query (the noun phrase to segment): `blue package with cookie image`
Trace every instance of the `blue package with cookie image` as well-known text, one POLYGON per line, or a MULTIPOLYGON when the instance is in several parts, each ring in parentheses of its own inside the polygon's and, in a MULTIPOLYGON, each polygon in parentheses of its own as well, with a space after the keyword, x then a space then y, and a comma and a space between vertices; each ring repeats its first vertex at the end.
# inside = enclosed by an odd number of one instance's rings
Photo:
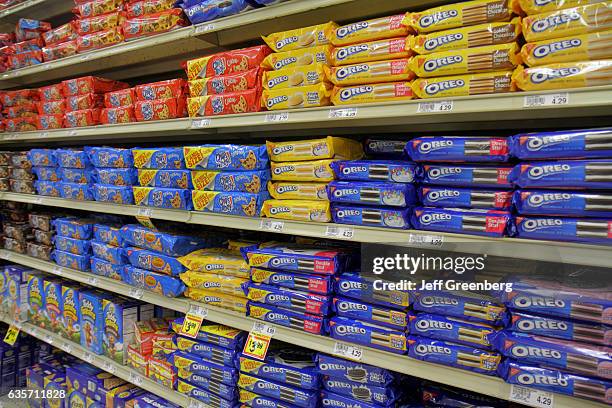
POLYGON ((410 228, 410 217, 411 213, 410 209, 386 207, 373 207, 350 204, 334 204, 331 208, 333 223, 384 227, 389 228, 406 229, 410 228))
POLYGON ((251 193, 229 192, 204 191, 192 190, 193 207, 196 211, 200 211, 232 215, 255 217, 260 215, 262 206, 264 201, 270 198, 269 194, 266 192, 255 194, 251 193))
POLYGON ((257 319, 306 332, 308 333, 324 335, 326 332, 327 319, 323 317, 304 313, 295 312, 291 310, 272 306, 265 304, 249 301, 247 308, 247 316, 257 319))
POLYGON ((90 241, 93 255, 98 258, 117 265, 122 264, 127 264, 127 257, 123 248, 110 245, 105 243, 92 240, 90 241))
POLYGON ((180 263, 177 258, 161 254, 161 253, 144 249, 132 247, 125 248, 125 253, 130 263, 135 267, 152 271, 168 275, 176 276, 188 269, 180 263))
POLYGON ((55 167, 32 167, 32 171, 36 176, 39 181, 60 181, 61 177, 59 169, 55 167))
MULTIPOLYGON (((270 397, 260 395, 253 392, 242 389, 239 389, 239 401, 244 404, 241 406, 247 406, 253 408, 297 408, 297 406, 295 405, 282 402, 270 397)), ((343 408, 341 407, 334 407, 337 408, 343 408)))
POLYGON ((270 350, 263 362, 254 358, 243 354, 239 356, 238 363, 241 372, 261 378, 278 382, 285 383, 305 389, 314 390, 319 390, 321 383, 321 376, 317 371, 315 362, 316 354, 312 351, 286 347, 278 349, 270 350))
POLYGON ((74 269, 82 271, 90 271, 90 255, 79 255, 71 253, 58 250, 54 250, 52 253, 52 257, 58 265, 65 267, 74 269))
MULTIPOLYGON (((321 390, 321 407, 324 408, 378 408, 378 405, 368 403, 353 399, 352 397, 348 397, 327 391, 328 390, 321 390)), ((411 405, 407 406, 405 405, 401 405, 406 408, 414 407, 411 405)), ((418 406, 413 406, 416 408, 418 406)))
POLYGON ((184 5, 181 5, 192 24, 197 24, 240 13, 250 7, 246 0, 234 0, 230 1, 222 0, 209 0, 205 2, 200 2, 190 7, 184 5))
POLYGON ((330 295, 333 291, 333 286, 331 276, 301 274, 292 272, 287 272, 267 270, 259 268, 251 267, 250 274, 251 281, 255 283, 260 283, 277 286, 283 288, 323 295, 330 295))
POLYGON ((271 285, 257 284, 251 282, 243 289, 246 294, 247 299, 256 302, 284 308, 304 313, 325 316, 329 314, 330 308, 330 300, 328 296, 314 294, 301 291, 295 291, 271 285))
POLYGON ((331 202, 350 203, 368 205, 378 205, 398 207, 404 207, 417 203, 417 197, 416 190, 413 185, 387 182, 364 182, 342 181, 332 181, 327 185, 328 195, 331 202))
POLYGON ((96 183, 117 186, 130 186, 138 184, 138 179, 137 170, 132 168, 96 168, 94 171, 96 183))
POLYGON ((406 336, 404 332, 391 329, 372 324, 343 317, 335 316, 329 321, 329 331, 332 338, 348 342, 355 343, 387 351, 399 354, 405 354, 408 348, 406 336))
POLYGON ((206 239, 202 238, 166 233, 150 229, 138 224, 124 225, 120 231, 121 237, 126 246, 133 246, 160 252, 166 255, 173 256, 183 256, 198 249, 209 247, 216 245, 218 241, 211 238, 206 239))
POLYGON ((90 253, 91 247, 91 241, 86 239, 85 240, 70 238, 63 236, 57 235, 52 239, 56 249, 74 254, 81 255, 86 255, 90 253))
POLYGON ((260 393, 262 395, 286 402, 304 408, 315 408, 318 404, 319 391, 302 389, 268 380, 267 380, 241 373, 238 382, 239 387, 248 391, 260 393))
POLYGON ((358 299, 368 303, 380 305, 396 309, 407 310, 410 305, 410 291, 406 290, 382 290, 375 289, 375 282, 380 282, 383 286, 391 282, 367 276, 362 276, 357 273, 351 272, 347 272, 334 277, 334 290, 337 295, 344 296, 353 299, 358 299))
POLYGON ((72 168, 78 168, 82 169, 86 168, 91 165, 87 154, 83 150, 61 149, 57 149, 55 152, 57 163, 59 167, 72 168))
POLYGON ((405 331, 408 325, 408 320, 410 316, 409 312, 396 310, 348 298, 333 297, 332 307, 337 316, 363 321, 400 331, 405 331))
POLYGON ((93 230, 93 222, 89 220, 76 218, 77 217, 60 217, 52 220, 52 225, 55 227, 57 235, 82 240, 91 239, 93 230))
POLYGON ((491 344, 489 336, 497 331, 494 327, 486 324, 471 322, 461 319, 441 315, 424 313, 420 313, 415 316, 410 316, 410 322, 409 333, 413 335, 418 335, 439 340, 449 341, 470 346, 486 349, 491 349, 491 344))
POLYGON ((235 386, 224 384, 200 374, 180 369, 182 370, 177 370, 178 378, 188 382, 206 391, 209 391, 225 399, 232 400, 236 398, 237 394, 237 389, 235 386))
POLYGON ((116 246, 122 246, 122 239, 120 233, 121 225, 115 225, 95 224, 93 227, 93 239, 97 241, 116 246))
POLYGON ((86 147, 85 150, 92 165, 96 167, 109 168, 131 168, 134 164, 131 149, 104 147, 86 147))
POLYGON ((114 264, 105 260, 97 258, 95 256, 90 258, 91 266, 91 272, 97 275, 109 278, 120 281, 122 280, 124 265, 120 264, 114 264))
POLYGON ((194 190, 204 190, 230 192, 238 192, 257 193, 265 191, 267 184, 271 177, 269 170, 250 171, 238 172, 232 172, 208 170, 195 170, 190 173, 194 190))
POLYGON ((331 167, 339 180, 348 181, 386 181, 400 183, 412 183, 416 181, 417 175, 417 163, 406 161, 376 160, 342 160, 332 162, 331 167))
POLYGON ((439 315, 457 317, 469 321, 494 325, 501 326, 506 319, 507 315, 505 306, 496 299, 492 297, 469 292, 453 291, 425 291, 411 294, 414 295, 413 308, 415 311, 431 313, 439 315))
POLYGON ((95 174, 92 167, 82 169, 72 168, 59 168, 58 172, 62 181, 65 182, 71 183, 86 184, 95 182, 95 174))
POLYGON ((459 187, 491 187, 496 188, 505 187, 512 188, 512 183, 510 179, 510 174, 514 167, 502 166, 470 165, 438 164, 424 164, 418 169, 420 181, 424 184, 429 185, 439 185, 459 187))
POLYGON ((134 166, 139 169, 186 169, 183 153, 183 148, 172 148, 168 147, 158 148, 137 148, 131 148, 134 166))
POLYGON ((392 384, 398 377, 394 372, 386 369, 340 358, 327 355, 322 353, 318 353, 317 358, 317 368, 318 372, 330 377, 349 380, 354 382, 375 385, 382 387, 392 384))
POLYGON ((27 152, 27 158, 31 163, 32 166, 57 167, 57 161, 55 153, 55 150, 49 149, 32 149, 27 152))
POLYGON ((235 385, 238 378, 238 369, 231 366, 226 366, 209 362, 201 358, 186 353, 178 352, 173 355, 173 365, 180 371, 185 371, 199 375, 205 378, 213 379, 227 385, 235 385))
POLYGON ((383 387, 375 385, 365 384, 333 377, 325 376, 322 383, 325 390, 349 397, 355 398, 362 391, 369 396, 364 399, 378 406, 385 407, 395 406, 395 403, 401 395, 402 392, 394 387, 383 387))
POLYGON ((60 182, 48 181, 35 181, 34 185, 37 194, 43 196, 56 197, 60 197, 60 182))
POLYGON ((188 353, 192 356, 196 356, 210 362, 217 364, 235 367, 236 359, 239 352, 238 350, 224 348, 219 346, 178 335, 174 340, 177 350, 186 353, 188 353))
POLYGON ((187 382, 181 379, 179 379, 176 386, 178 392, 203 403, 207 406, 214 406, 217 408, 233 408, 237 407, 235 399, 229 400, 224 399, 209 391, 203 389, 187 382))
POLYGON ((516 165, 509 175, 508 179, 514 184, 522 188, 566 188, 570 187, 578 189, 612 189, 612 160, 567 160, 563 161, 527 162, 516 165))
POLYGON ((159 188, 155 187, 137 187, 133 187, 134 201, 136 205, 160 208, 165 208, 187 210, 192 210, 191 191, 187 189, 159 188))
POLYGON ((131 285, 141 289, 148 290, 167 297, 176 297, 182 295, 186 287, 180 279, 142 269, 136 268, 132 266, 126 265, 123 271, 123 281, 129 285, 131 285))
POLYGON ((87 201, 93 201, 94 197, 92 193, 92 190, 88 184, 69 183, 63 182, 59 182, 60 186, 60 197, 74 200, 87 201))
POLYGON ((187 170, 174 170, 170 169, 166 170, 144 169, 137 169, 137 181, 140 186, 145 187, 161 187, 166 188, 189 189, 193 188, 191 180, 191 171, 187 170))
POLYGON ((99 184, 95 183, 92 187, 93 196, 96 201, 105 202, 109 202, 119 204, 134 204, 134 200, 133 191, 131 186, 118 186, 99 184))
POLYGON ((482 137, 448 136, 424 136, 413 139, 406 143, 405 149, 408 156, 413 160, 419 162, 506 162, 510 159, 508 138, 502 137, 482 137))
POLYGON ((264 145, 257 146, 237 145, 203 145, 199 146, 184 146, 184 155, 187 168, 197 170, 231 170, 238 171, 261 170, 269 167, 269 161, 266 146, 264 145))

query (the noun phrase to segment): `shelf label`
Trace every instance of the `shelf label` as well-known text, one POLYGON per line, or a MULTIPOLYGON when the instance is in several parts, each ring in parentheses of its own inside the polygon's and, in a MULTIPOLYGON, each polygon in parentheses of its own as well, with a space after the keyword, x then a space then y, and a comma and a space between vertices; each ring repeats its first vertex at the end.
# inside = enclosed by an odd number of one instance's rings
POLYGON ((454 107, 454 102, 451 100, 442 100, 444 101, 428 102, 419 102, 417 108, 417 113, 436 113, 451 112, 454 107))
POLYGON ((215 28, 214 24, 212 24, 208 23, 210 24, 197 25, 195 28, 195 33, 197 34, 210 31, 213 31, 215 28))
POLYGON ((17 339, 20 332, 20 329, 18 328, 14 325, 10 325, 5 336, 3 340, 4 342, 5 343, 11 346, 13 346, 15 343, 17 339))
POLYGON ((12 257, 13 258, 11 253, 7 251, 3 254, 2 258, 7 261, 12 261, 12 257))
POLYGON ((138 374, 131 372, 130 373, 128 377, 128 381, 133 384, 138 386, 142 385, 143 381, 143 377, 138 374))
POLYGON ((275 335, 276 331, 275 327, 264 324, 266 323, 259 322, 255 322, 251 331, 251 332, 264 335, 269 337, 273 337, 275 335))
POLYGON ((211 119, 207 118, 203 118, 205 119, 197 119, 192 121, 192 123, 191 127, 194 128, 201 128, 210 127, 211 125, 211 119))
POLYGON ((563 92, 561 93, 557 93, 538 95, 530 95, 524 96, 524 107, 527 108, 543 106, 550 106, 565 105, 569 104, 570 97, 568 92, 563 92))
POLYGON ((62 276, 64 275, 63 270, 64 269, 60 266, 54 266, 51 272, 53 274, 58 276, 62 276))
POLYGON ((91 364, 94 360, 94 355, 89 352, 85 352, 82 359, 87 362, 91 364))
POLYGON ((35 327, 33 327, 29 332, 30 335, 34 337, 38 337, 38 329, 35 327))
POLYGON ((44 138, 48 137, 48 132, 41 132, 39 135, 40 138, 44 138))
POLYGON ((350 239, 354 237, 354 228, 350 227, 326 226, 325 237, 350 239))
POLYGON ((68 132, 68 136, 76 136, 78 132, 75 130, 71 130, 68 132))
POLYGON ((550 408, 554 407, 554 397, 553 393, 545 391, 530 388, 518 385, 512 384, 511 383, 509 400, 514 402, 538 408, 550 408))
POLYGON ((66 352, 70 354, 72 353, 72 345, 68 342, 64 342, 61 348, 66 352))
POLYGON ((54 337, 49 334, 45 334, 43 337, 43 341, 51 345, 53 345, 54 339, 52 338, 54 337))
POLYGON ((197 338, 199 331, 204 319, 208 316, 208 309, 205 308, 199 305, 191 305, 189 310, 184 319, 184 323, 181 330, 182 334, 191 338, 197 338))
POLYGON ((353 118, 357 116, 358 110, 355 106, 351 108, 333 108, 329 110, 329 118, 332 119, 349 118, 353 118))
POLYGON ((32 201, 33 204, 41 204, 42 202, 42 197, 35 197, 32 201))
POLYGON ((86 55, 82 55, 80 58, 81 61, 85 61, 91 59, 92 55, 93 54, 84 54, 86 55))
POLYGON ((281 233, 284 229, 284 222, 282 221, 276 221, 268 219, 262 219, 260 223, 260 228, 261 230, 274 232, 281 233))
POLYGON ((265 118, 265 122, 279 122, 288 121, 289 117, 289 113, 287 112, 280 112, 276 113, 270 113, 266 114, 265 118))
POLYGON ((105 361, 104 361, 102 365, 102 369, 107 372, 113 374, 117 371, 116 370, 115 366, 111 362, 105 361))
POLYGON ((4 135, 4 140, 12 140, 17 139, 18 135, 19 134, 13 133, 8 134, 4 135))
POLYGON ((150 208, 139 208, 137 212, 137 216, 142 217, 151 217, 153 213, 153 210, 150 208))
POLYGON ((260 333, 250 332, 248 336, 243 350, 243 354, 250 357, 263 361, 265 358, 271 341, 271 337, 260 333))
POLYGON ((195 399, 191 398, 189 402, 188 408, 208 408, 208 406, 204 403, 195 399))
POLYGON ((136 288, 131 288, 128 292, 128 296, 140 300, 144 296, 144 292, 142 289, 136 288))
POLYGON ((91 286, 97 286, 98 284, 98 279, 95 277, 89 277, 86 283, 91 286))
POLYGON ((434 246, 441 247, 444 242, 444 237, 439 235, 428 235, 416 234, 410 233, 408 241, 411 245, 412 244, 424 246, 434 246))
POLYGON ((356 345, 349 344, 337 342, 334 345, 332 354, 348 359, 357 361, 361 361, 363 357, 363 349, 356 345))

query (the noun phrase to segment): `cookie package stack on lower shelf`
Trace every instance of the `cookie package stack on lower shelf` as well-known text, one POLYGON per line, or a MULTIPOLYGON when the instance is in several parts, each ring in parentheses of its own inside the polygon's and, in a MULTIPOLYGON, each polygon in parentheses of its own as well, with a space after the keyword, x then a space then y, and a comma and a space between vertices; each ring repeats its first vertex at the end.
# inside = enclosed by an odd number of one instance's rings
POLYGON ((60 266, 83 271, 90 271, 91 245, 91 241, 94 221, 90 219, 86 219, 73 217, 60 217, 53 220, 53 226, 55 227, 56 235, 54 239, 55 248, 52 254, 53 260, 60 266))
POLYGON ((34 175, 30 161, 26 152, 17 152, 10 155, 11 166, 9 168, 8 179, 10 190, 17 193, 23 193, 30 194, 34 192, 34 175))
POLYGON ((332 165, 336 161, 342 159, 348 160, 362 158, 363 150, 360 142, 345 138, 329 136, 323 139, 303 140, 291 142, 267 142, 267 147, 271 162, 272 172, 272 181, 269 186, 270 193, 274 199, 265 201, 262 212, 265 217, 302 221, 327 222, 331 221, 331 216, 328 191, 328 183, 336 178, 332 165))
POLYGON ((43 196, 60 197, 60 186, 59 184, 62 179, 61 173, 53 150, 49 149, 31 149, 28 153, 28 159, 32 166, 32 170, 36 177, 36 181, 34 181, 34 187, 37 194, 43 196))
MULTIPOLYGON (((28 223, 31 230, 31 241, 27 242, 26 253, 30 256, 40 259, 50 261, 52 252, 54 248, 54 241, 55 231, 52 224, 52 220, 53 218, 50 213, 34 212, 30 212, 28 215, 28 223)), ((5 235, 6 233, 6 221, 3 221, 5 235)))
POLYGON ((125 149, 101 147, 86 147, 85 150, 91 163, 94 167, 93 171, 95 183, 92 186, 92 192, 93 198, 97 201, 121 204, 134 204, 132 186, 137 183, 137 171, 133 167, 133 160, 132 153, 129 149, 125 149))
POLYGON ((83 201, 93 201, 92 186, 95 180, 92 166, 85 151, 81 147, 81 150, 71 149, 57 149, 54 153, 56 157, 62 182, 59 183, 60 197, 74 200, 83 201))
POLYGON ((110 223, 95 223, 92 228, 92 239, 90 243, 92 251, 92 256, 90 260, 91 272, 97 275, 116 280, 121 281, 124 275, 124 268, 129 264, 127 254, 122 244, 123 241, 119 234, 119 225, 110 223))

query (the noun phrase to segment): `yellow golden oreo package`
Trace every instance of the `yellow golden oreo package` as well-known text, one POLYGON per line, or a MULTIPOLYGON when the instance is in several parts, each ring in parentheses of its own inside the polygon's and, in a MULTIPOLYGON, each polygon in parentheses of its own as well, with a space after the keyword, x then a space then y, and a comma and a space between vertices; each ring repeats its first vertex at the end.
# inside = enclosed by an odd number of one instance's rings
POLYGON ((264 71, 262 82, 264 89, 270 89, 268 90, 319 84, 326 80, 324 68, 324 64, 320 63, 297 67, 291 67, 274 71, 264 71))
POLYGON ((246 309, 247 299, 244 297, 238 297, 211 290, 192 288, 188 288, 185 292, 185 296, 199 302, 238 312, 245 313, 246 309))
POLYGON ((334 46, 340 46, 387 38, 406 36, 411 30, 401 23, 405 15, 401 14, 361 21, 338 27, 334 30, 331 41, 334 46))
POLYGON ((262 93, 262 105, 269 110, 300 108, 323 106, 329 105, 329 98, 332 86, 328 83, 323 83, 299 87, 284 88, 271 90, 264 89, 262 93))
POLYGON ((327 159, 325 160, 321 160, 298 162, 271 162, 271 166, 272 180, 285 181, 311 181, 326 182, 334 180, 335 176, 331 164, 331 163, 337 160, 332 159, 327 159))
POLYGON ((363 157, 363 149, 361 143, 351 139, 339 137, 328 136, 324 138, 283 142, 266 141, 266 146, 269 158, 273 161, 302 161, 333 158, 349 160, 358 159, 363 157))
POLYGON ((371 62, 349 65, 338 67, 326 67, 327 75, 330 81, 335 85, 341 86, 367 84, 379 82, 408 81, 414 78, 414 74, 409 67, 409 59, 397 59, 390 60, 371 62))
POLYGON ((246 278, 240 278, 232 276, 210 273, 205 273, 188 270, 180 275, 180 279, 184 282, 187 287, 194 289, 203 289, 212 290, 231 295, 240 297, 244 297, 244 290, 246 283, 250 281, 246 278))
POLYGON ((524 44, 521 50, 521 57, 524 63, 529 66, 537 66, 563 62, 596 60, 612 58, 612 30, 588 34, 571 36, 524 44))
POLYGON ((551 12, 558 10, 593 4, 602 0, 525 0, 511 0, 511 6, 514 12, 518 14, 525 14, 530 15, 551 12))
POLYGON ((334 105, 368 103, 382 102, 400 100, 408 100, 414 97, 410 82, 390 82, 388 83, 380 83, 340 87, 333 87, 331 100, 334 105))
POLYGON ((337 23, 329 22, 328 23, 299 28, 282 32, 273 33, 267 36, 262 37, 268 46, 276 52, 282 52, 328 44, 329 43, 334 31, 337 27, 337 23))
POLYGON ((269 54, 260 65, 265 69, 278 70, 303 66, 305 66, 317 63, 329 64, 331 61, 331 56, 333 48, 331 45, 324 45, 315 47, 306 48, 283 52, 269 54))
POLYGON ((277 218, 281 219, 302 221, 325 222, 331 221, 330 205, 328 201, 287 200, 265 200, 262 210, 263 215, 270 218, 277 218))
POLYGON ((215 250, 215 248, 199 250, 178 258, 178 261, 191 271, 206 273, 211 273, 242 278, 249 278, 249 273, 248 265, 240 255, 236 253, 232 253, 230 250, 222 251, 215 250))
POLYGON ((515 90, 511 80, 512 75, 512 71, 498 71, 494 72, 466 75, 447 76, 431 78, 417 78, 412 84, 413 91, 419 98, 436 98, 460 96, 509 92, 515 90))
POLYGON ((517 87, 524 91, 557 89, 608 85, 612 84, 612 60, 598 60, 600 61, 569 62, 525 68, 521 66, 517 68, 512 76, 513 81, 517 87))
POLYGON ((403 58, 409 57, 412 53, 410 49, 411 37, 399 37, 397 38, 385 39, 337 47, 333 48, 332 60, 334 66, 354 64, 364 62, 403 58))
POLYGON ((301 182, 270 182, 268 185, 268 190, 270 194, 274 199, 291 200, 328 200, 327 189, 326 190, 327 183, 301 182))

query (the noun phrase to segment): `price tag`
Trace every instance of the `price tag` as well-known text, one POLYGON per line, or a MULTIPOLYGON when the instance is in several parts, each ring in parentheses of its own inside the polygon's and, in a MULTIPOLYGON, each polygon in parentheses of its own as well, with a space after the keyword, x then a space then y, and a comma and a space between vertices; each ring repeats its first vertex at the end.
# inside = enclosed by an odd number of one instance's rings
POLYGON ((194 399, 190 399, 189 403, 188 408, 208 408, 208 406, 202 402, 194 399))
POLYGON ((91 364, 94 361, 94 357, 92 353, 86 352, 84 354, 82 359, 87 362, 91 364))
POLYGON ((327 226, 325 234, 325 237, 350 239, 354 237, 354 228, 350 227, 327 226))
POLYGON ((268 219, 262 219, 260 223, 260 228, 261 230, 274 232, 280 233, 283 231, 284 227, 284 222, 282 221, 276 221, 268 219))
POLYGON ((417 108, 417 113, 437 113, 450 112, 453 110, 454 104, 452 100, 443 100, 445 101, 427 102, 419 102, 417 108))
POLYGON ((351 108, 340 108, 330 109, 329 112, 329 118, 331 119, 348 118, 353 118, 357 116, 358 111, 359 110, 355 107, 351 108))
POLYGON ((80 58, 81 61, 85 61, 91 59, 92 55, 90 54, 84 54, 86 55, 82 55, 80 58))
POLYGON ((206 24, 202 25, 199 25, 195 27, 195 33, 197 34, 205 32, 212 31, 216 28, 215 27, 213 24, 206 24))
POLYGON ((51 345, 53 344, 54 340, 52 336, 48 334, 45 334, 43 337, 43 341, 51 345))
POLYGON ((42 197, 35 197, 32 201, 33 204, 41 204, 42 202, 42 197))
POLYGON ((408 243, 412 244, 424 246, 432 246, 441 247, 444 242, 444 237, 437 235, 428 235, 414 234, 410 233, 408 243))
POLYGON ((40 138, 44 138, 48 137, 48 132, 41 132, 39 135, 40 138))
POLYGON ((144 297, 144 292, 142 289, 136 288, 131 288, 128 293, 128 296, 137 299, 142 299, 143 295, 144 297))
POLYGON ((199 331, 204 319, 207 317, 208 313, 207 309, 198 305, 191 305, 189 310, 184 319, 184 323, 181 329, 181 333, 186 336, 193 338, 197 338, 199 331))
POLYGON ((68 132, 68 136, 75 136, 77 135, 77 131, 75 130, 71 130, 68 132))
POLYGON ((112 363, 105 361, 104 361, 102 365, 102 369, 107 372, 113 374, 116 372, 116 368, 112 363))
POLYGON ((89 277, 87 280, 87 284, 91 286, 97 286, 98 284, 98 279, 95 277, 89 277))
POLYGON ((289 117, 289 113, 287 112, 281 112, 277 113, 270 113, 266 114, 265 118, 265 122, 279 122, 288 121, 289 117))
POLYGON ((201 128, 210 127, 211 125, 211 119, 207 118, 203 118, 205 119, 197 119, 192 121, 192 128, 201 128))
POLYGON ((133 384, 138 386, 142 385, 143 381, 143 380, 142 376, 139 375, 131 372, 128 377, 128 381, 133 384))
POLYGON ((72 353, 72 345, 68 342, 64 342, 62 346, 62 349, 66 352, 70 354, 72 353))
POLYGON ((548 106, 565 105, 569 104, 569 93, 565 92, 560 93, 556 93, 539 95, 528 95, 524 97, 524 107, 527 108, 542 106, 548 106))
POLYGON ((12 346, 14 345, 17 339, 20 332, 20 329, 13 325, 10 325, 5 336, 3 341, 9 345, 12 346))
POLYGON ((30 335, 34 337, 37 337, 38 339, 38 330, 35 326, 34 328, 32 328, 29 332, 30 335))
POLYGON ((18 135, 19 134, 13 133, 9 134, 4 135, 4 139, 7 140, 12 140, 17 139, 18 135))
POLYGON ((554 394, 550 392, 539 390, 513 384, 511 384, 509 400, 522 404, 538 408, 552 408, 554 405, 554 394))
POLYGON ((251 332, 248 336, 243 350, 243 354, 254 358, 260 360, 264 360, 268 350, 271 341, 271 337, 259 333, 251 332))
POLYGON ((259 322, 255 322, 251 331, 251 332, 264 335, 269 337, 273 337, 275 335, 276 331, 275 327, 264 324, 266 323, 259 322))
POLYGON ((62 276, 64 275, 63 270, 63 268, 59 266, 54 266, 51 273, 58 276, 62 276))
POLYGON ((9 262, 12 261, 12 257, 13 258, 11 253, 9 252, 4 252, 2 258, 9 262))
POLYGON ((333 354, 344 358, 352 360, 361 361, 363 357, 363 349, 356 345, 348 345, 350 344, 336 342, 334 345, 333 354))
POLYGON ((137 212, 137 216, 144 217, 151 217, 153 213, 153 210, 150 208, 139 208, 137 212))

